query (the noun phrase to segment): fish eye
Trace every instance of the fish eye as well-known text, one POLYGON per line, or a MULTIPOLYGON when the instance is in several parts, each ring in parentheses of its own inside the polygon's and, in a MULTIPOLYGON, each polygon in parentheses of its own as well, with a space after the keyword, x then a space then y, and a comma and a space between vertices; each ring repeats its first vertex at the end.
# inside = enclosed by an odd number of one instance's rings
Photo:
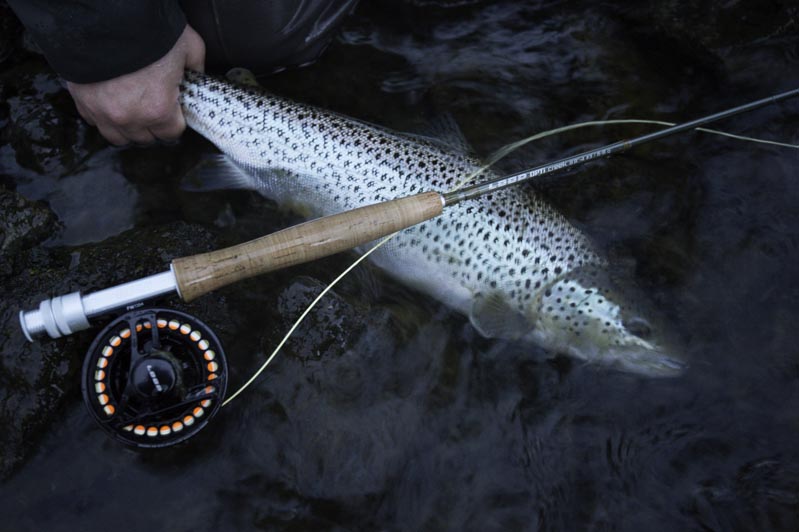
POLYGON ((652 334, 652 329, 649 323, 644 319, 636 317, 624 322, 623 325, 630 333, 642 339, 648 339, 652 334))

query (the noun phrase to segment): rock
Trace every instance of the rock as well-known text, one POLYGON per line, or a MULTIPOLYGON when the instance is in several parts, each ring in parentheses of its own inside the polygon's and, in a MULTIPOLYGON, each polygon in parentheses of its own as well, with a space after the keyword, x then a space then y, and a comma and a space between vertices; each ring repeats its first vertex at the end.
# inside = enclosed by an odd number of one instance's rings
POLYGON ((0 0, 0 64, 3 68, 0 72, 0 148, 5 144, 11 145, 18 165, 38 173, 56 176, 62 176, 80 167, 91 154, 106 145, 95 129, 87 126, 80 118, 68 92, 57 75, 48 68, 44 57, 37 51, 16 16, 4 1, 0 0))
POLYGON ((687 0, 650 1, 647 17, 653 17, 656 25, 660 30, 681 41, 706 48, 713 49, 746 44, 756 40, 786 35, 799 29, 799 8, 779 0, 766 2, 755 0, 744 0, 733 2, 695 2, 687 0))
POLYGON ((95 130, 80 119, 70 95, 53 72, 45 72, 34 62, 27 62, 6 70, 0 77, 0 91, 5 109, 2 114, 7 117, 7 124, 3 127, 2 140, 14 149, 16 161, 20 166, 44 175, 61 176, 74 172, 95 152, 106 144, 95 130))
POLYGON ((54 214, 51 210, 42 204, 28 201, 16 192, 7 190, 0 185, 0 277, 11 274, 14 260, 20 250, 31 247, 43 241, 59 227, 54 214))
POLYGON ((11 57, 17 48, 22 32, 22 27, 18 20, 5 1, 0 2, 0 64, 2 64, 11 57))
MULTIPOLYGON (((289 352, 303 360, 314 359, 338 355, 352 343, 368 318, 367 309, 352 305, 334 290, 330 292, 306 318, 289 341, 287 347, 289 352)), ((314 278, 308 277, 297 277, 282 292, 278 300, 278 315, 284 317, 283 329, 287 330, 325 288, 326 284, 314 278)))

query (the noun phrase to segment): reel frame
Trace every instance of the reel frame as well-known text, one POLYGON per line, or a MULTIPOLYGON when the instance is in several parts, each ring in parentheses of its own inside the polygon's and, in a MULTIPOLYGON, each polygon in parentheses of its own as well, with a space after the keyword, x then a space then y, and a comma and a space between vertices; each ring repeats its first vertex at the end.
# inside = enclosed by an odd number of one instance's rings
POLYGON ((200 320, 186 313, 166 308, 147 307, 128 312, 109 323, 94 339, 84 360, 81 377, 84 402, 99 426, 115 439, 129 446, 141 448, 157 448, 170 446, 186 441, 205 427, 221 406, 227 387, 228 366, 222 345, 212 330, 200 320))

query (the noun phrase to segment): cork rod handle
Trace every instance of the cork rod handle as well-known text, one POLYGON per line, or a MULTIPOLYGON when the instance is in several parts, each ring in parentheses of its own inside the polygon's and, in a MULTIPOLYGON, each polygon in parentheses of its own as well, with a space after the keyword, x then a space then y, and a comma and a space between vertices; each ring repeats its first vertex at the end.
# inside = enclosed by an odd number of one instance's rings
POLYGON ((172 264, 180 295, 184 301, 189 301, 223 286, 271 271, 306 262, 347 250, 440 215, 444 205, 443 197, 435 192, 428 192, 359 208, 345 212, 312 220, 248 242, 220 250, 177 259, 172 264))

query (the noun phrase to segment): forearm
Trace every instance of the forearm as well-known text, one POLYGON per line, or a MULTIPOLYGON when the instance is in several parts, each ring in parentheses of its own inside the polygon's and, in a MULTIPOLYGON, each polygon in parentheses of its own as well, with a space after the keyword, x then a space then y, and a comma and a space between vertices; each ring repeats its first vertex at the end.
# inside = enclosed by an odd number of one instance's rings
POLYGON ((78 83, 90 83, 111 79, 140 69, 163 57, 175 44, 186 26, 186 20, 176 0, 9 0, 9 3, 44 53, 52 67, 65 79, 78 83))

